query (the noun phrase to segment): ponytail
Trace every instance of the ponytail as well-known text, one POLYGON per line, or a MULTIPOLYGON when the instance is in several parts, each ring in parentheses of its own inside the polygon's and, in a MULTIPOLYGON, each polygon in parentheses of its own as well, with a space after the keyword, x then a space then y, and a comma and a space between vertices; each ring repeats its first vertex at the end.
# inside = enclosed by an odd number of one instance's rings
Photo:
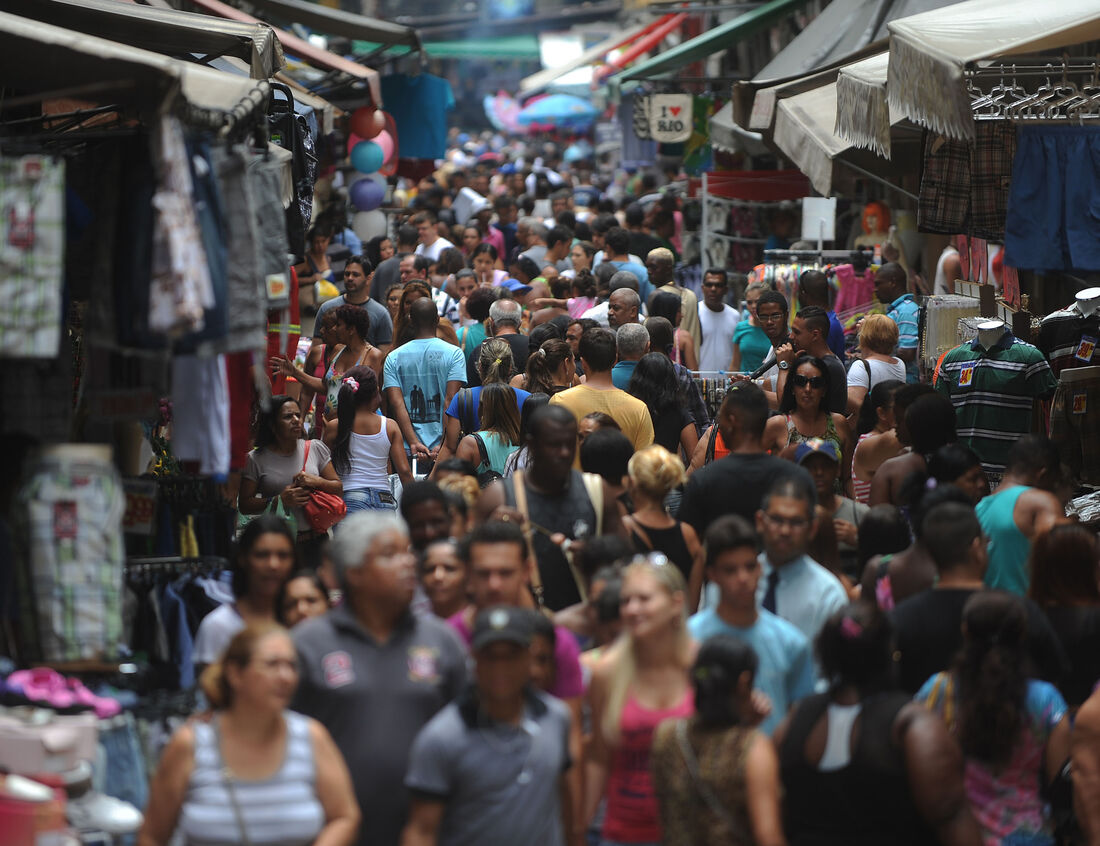
POLYGON ((491 338, 482 343, 477 362, 477 370, 483 385, 494 383, 507 383, 513 374, 513 355, 510 345, 501 338, 491 338))
POLYGON ((350 472, 350 441, 357 411, 377 398, 378 392, 377 375, 373 369, 365 366, 359 366, 349 369, 341 378, 341 384, 338 395, 337 412, 338 430, 331 449, 331 459, 335 470, 342 476, 350 472))
POLYGON ((551 338, 530 354, 527 361, 526 378, 526 390, 531 393, 540 393, 553 394, 556 387, 553 379, 554 375, 567 358, 572 358, 572 350, 568 343, 560 339, 551 338))

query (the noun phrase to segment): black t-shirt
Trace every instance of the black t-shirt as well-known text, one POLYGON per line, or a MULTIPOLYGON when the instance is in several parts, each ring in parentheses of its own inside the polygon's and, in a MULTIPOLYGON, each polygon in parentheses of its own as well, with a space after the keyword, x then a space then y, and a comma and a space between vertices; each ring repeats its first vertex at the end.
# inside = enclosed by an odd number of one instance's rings
POLYGON ((829 372, 830 386, 827 400, 828 412, 846 414, 847 404, 847 394, 846 371, 842 362, 834 355, 828 355, 823 360, 829 372))
POLYGON ((725 515, 736 514, 753 523, 765 493, 781 478, 788 477, 800 479, 810 491, 814 489, 810 474, 800 465, 762 453, 756 454, 732 454, 706 465, 691 476, 685 488, 679 511, 679 519, 689 523, 701 536, 713 521, 725 515))
POLYGON ((1045 607, 1045 613, 1069 660, 1069 670, 1061 687, 1065 699, 1071 707, 1080 705, 1091 695, 1093 687, 1100 679, 1100 608, 1093 606, 1045 607))
MULTIPOLYGON (((931 588, 904 600, 891 613, 897 650, 900 654, 900 682, 902 689, 914 695, 933 674, 949 669, 963 643, 961 627, 964 607, 967 601, 976 591, 972 589, 939 589, 931 588)), ((1066 672, 1066 657, 1055 633, 1043 612, 1033 601, 1025 599, 1028 615, 1028 652, 1031 664, 1027 674, 1057 685, 1066 672)))
POLYGON ((689 425, 694 425, 693 417, 683 405, 675 404, 666 408, 658 415, 651 414, 654 430, 654 442, 662 446, 675 455, 679 453, 680 441, 682 430, 689 425))
MULTIPOLYGON (((513 356, 513 375, 524 373, 529 353, 529 340, 526 335, 516 334, 504 334, 497 337, 506 341, 511 348, 513 356)), ((482 344, 478 344, 472 352, 467 362, 467 387, 481 386, 482 382, 476 366, 480 353, 482 344)))
POLYGON ((628 253, 641 258, 643 265, 650 251, 663 246, 663 243, 657 238, 644 232, 631 232, 629 238, 629 242, 628 253))

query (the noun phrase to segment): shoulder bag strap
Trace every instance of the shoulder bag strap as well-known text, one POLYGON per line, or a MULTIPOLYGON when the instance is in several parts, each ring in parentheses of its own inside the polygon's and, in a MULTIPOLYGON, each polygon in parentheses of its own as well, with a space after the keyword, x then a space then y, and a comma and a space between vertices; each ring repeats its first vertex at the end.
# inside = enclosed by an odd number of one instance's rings
POLYGON ((302 471, 304 471, 308 460, 310 448, 310 440, 305 440, 305 452, 303 460, 302 471))
POLYGON ((524 518, 525 524, 523 531, 526 544, 529 563, 531 589, 538 608, 542 610, 545 606, 544 591, 538 564, 531 541, 531 532, 529 512, 523 470, 517 467, 512 477, 516 508, 524 518))
POLYGON ((244 846, 251 846, 251 841, 249 837, 238 798, 233 777, 223 758, 221 750, 221 735, 218 726, 218 718, 215 714, 210 723, 214 734, 215 744, 215 751, 220 765, 220 774, 228 796, 240 834, 240 843, 244 846))
POLYGON ((594 508, 596 521, 596 536, 603 535, 604 497, 603 478, 597 474, 583 472, 582 476, 586 492, 594 508))
POLYGON ((867 378, 868 391, 870 392, 872 379, 871 374, 871 370, 869 366, 869 362, 865 359, 860 359, 861 362, 865 370, 867 378))
POLYGON ((712 425, 705 453, 704 464, 710 463, 714 460, 718 427, 717 420, 712 425))
POLYGON ((732 815, 702 778, 697 758, 691 747, 687 733, 687 721, 683 719, 677 721, 675 728, 676 736, 681 753, 695 788, 710 810, 729 827, 731 834, 735 834, 740 831, 740 827, 735 820, 732 815))
POLYGON ((485 445, 480 433, 476 432, 471 433, 474 438, 478 448, 480 461, 479 468, 483 465, 487 468, 489 467, 489 459, 485 445))

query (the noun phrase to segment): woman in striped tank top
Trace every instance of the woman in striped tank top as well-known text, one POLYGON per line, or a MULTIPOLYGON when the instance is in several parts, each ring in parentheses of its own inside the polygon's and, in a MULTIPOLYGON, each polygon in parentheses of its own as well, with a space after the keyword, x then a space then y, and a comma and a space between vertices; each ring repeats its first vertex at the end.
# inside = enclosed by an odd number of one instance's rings
POLYGON ((186 846, 349 846, 358 836, 360 817, 347 768, 327 730, 315 721, 286 709, 298 683, 297 655, 287 631, 272 623, 247 627, 233 638, 222 657, 204 671, 200 685, 216 711, 210 721, 194 721, 179 729, 165 749, 151 787, 144 825, 139 835, 138 846, 164 846, 177 828, 186 846))
POLYGON ((856 424, 859 435, 854 452, 851 471, 853 487, 853 499, 864 504, 868 503, 872 477, 880 464, 900 453, 902 448, 893 432, 895 423, 893 398, 895 391, 906 384, 899 380, 885 380, 876 384, 864 397, 856 424))

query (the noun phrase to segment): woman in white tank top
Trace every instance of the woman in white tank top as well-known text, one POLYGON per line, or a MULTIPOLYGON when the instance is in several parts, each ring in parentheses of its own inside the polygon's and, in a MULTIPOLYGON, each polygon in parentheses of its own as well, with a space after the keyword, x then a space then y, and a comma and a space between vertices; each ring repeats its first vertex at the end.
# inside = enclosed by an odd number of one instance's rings
POLYGON ((216 711, 210 721, 193 721, 178 730, 164 751, 152 785, 138 846, 165 846, 177 831, 186 846, 310 846, 350 846, 358 836, 360 817, 348 770, 328 731, 315 720, 286 710, 298 683, 297 655, 287 631, 271 623, 247 627, 233 638, 220 660, 206 668, 200 685, 216 711))
POLYGON ((397 421, 379 415, 380 396, 376 372, 370 367, 359 366, 351 369, 344 375, 339 391, 336 435, 332 445, 333 466, 343 482, 343 496, 349 513, 369 509, 396 510, 397 505, 389 485, 389 468, 391 463, 403 486, 413 481, 397 421))

